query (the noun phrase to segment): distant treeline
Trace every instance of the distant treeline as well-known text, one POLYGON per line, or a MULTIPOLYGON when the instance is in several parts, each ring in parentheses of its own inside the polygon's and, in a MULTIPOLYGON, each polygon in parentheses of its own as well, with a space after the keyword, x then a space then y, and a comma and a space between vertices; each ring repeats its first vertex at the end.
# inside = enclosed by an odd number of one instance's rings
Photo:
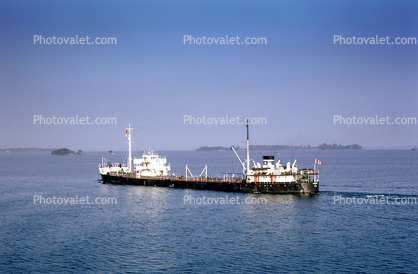
POLYGON ((9 148, 5 149, 0 149, 0 152, 8 153, 23 152, 51 152, 55 149, 43 148, 9 148))
POLYGON ((27 152, 49 152, 53 155, 82 155, 82 150, 77 150, 79 151, 75 152, 66 148, 57 149, 45 148, 9 148, 7 149, 0 149, 0 153, 8 153, 27 152))
POLYGON ((63 148, 55 150, 54 150, 50 153, 53 155, 83 155, 81 154, 82 150, 78 150, 78 152, 76 153, 73 151, 67 148, 63 148))
POLYGON ((348 145, 344 146, 340 144, 340 145, 335 144, 331 145, 325 143, 323 144, 318 146, 318 149, 327 150, 339 150, 350 149, 355 150, 362 149, 362 146, 361 146, 357 144, 348 145))
MULTIPOLYGON (((276 150, 348 150, 346 149, 355 150, 362 149, 362 146, 357 144, 347 145, 328 144, 324 143, 324 144, 314 147, 307 145, 294 146, 286 145, 250 145, 250 150, 271 150, 269 151, 276 150)), ((226 151, 231 149, 230 147, 214 146, 213 147, 203 146, 195 150, 198 151, 226 151)), ((235 150, 244 150, 246 149, 239 146, 234 146, 235 150)))

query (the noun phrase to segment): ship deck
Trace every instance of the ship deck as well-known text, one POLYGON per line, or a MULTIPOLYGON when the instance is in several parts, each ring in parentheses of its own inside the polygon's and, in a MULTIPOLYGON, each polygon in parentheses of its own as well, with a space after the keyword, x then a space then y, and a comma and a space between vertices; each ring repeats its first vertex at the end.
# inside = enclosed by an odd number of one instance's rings
POLYGON ((107 175, 109 175, 113 177, 118 177, 135 179, 154 180, 164 180, 177 181, 182 182, 180 181, 197 182, 205 182, 222 183, 226 182, 231 183, 243 183, 243 179, 238 177, 239 178, 233 177, 214 177, 210 176, 194 177, 187 177, 183 175, 175 176, 176 175, 164 176, 138 176, 135 174, 119 174, 111 173, 107 175))

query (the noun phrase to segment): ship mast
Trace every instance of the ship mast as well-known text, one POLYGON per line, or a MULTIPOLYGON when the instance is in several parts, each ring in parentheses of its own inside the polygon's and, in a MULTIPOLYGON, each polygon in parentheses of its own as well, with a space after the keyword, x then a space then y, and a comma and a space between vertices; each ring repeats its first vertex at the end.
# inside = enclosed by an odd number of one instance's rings
POLYGON ((247 177, 250 173, 249 168, 250 163, 249 152, 249 131, 248 118, 246 122, 247 132, 247 138, 246 142, 247 150, 247 171, 246 169, 247 173, 247 177))
POLYGON ((127 129, 126 127, 126 135, 128 138, 128 147, 129 147, 127 163, 128 168, 128 172, 132 172, 132 157, 131 136, 131 130, 134 129, 130 127, 130 123, 127 129))

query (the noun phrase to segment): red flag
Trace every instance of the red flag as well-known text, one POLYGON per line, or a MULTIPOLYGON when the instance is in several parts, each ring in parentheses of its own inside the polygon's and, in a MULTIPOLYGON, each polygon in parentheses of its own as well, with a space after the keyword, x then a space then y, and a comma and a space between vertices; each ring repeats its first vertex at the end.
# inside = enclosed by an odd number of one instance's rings
POLYGON ((316 164, 321 164, 322 166, 322 161, 318 160, 316 160, 316 164))

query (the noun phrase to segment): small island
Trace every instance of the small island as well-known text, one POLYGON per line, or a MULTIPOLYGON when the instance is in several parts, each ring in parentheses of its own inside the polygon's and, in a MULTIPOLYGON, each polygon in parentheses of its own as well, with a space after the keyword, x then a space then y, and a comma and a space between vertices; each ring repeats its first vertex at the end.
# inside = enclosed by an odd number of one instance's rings
POLYGON ((53 155, 83 155, 81 154, 82 150, 78 150, 76 154, 74 151, 73 151, 67 148, 62 148, 54 150, 50 153, 53 155))
POLYGON ((114 155, 114 152, 111 150, 110 150, 106 153, 102 153, 100 154, 99 152, 99 155, 114 155))

